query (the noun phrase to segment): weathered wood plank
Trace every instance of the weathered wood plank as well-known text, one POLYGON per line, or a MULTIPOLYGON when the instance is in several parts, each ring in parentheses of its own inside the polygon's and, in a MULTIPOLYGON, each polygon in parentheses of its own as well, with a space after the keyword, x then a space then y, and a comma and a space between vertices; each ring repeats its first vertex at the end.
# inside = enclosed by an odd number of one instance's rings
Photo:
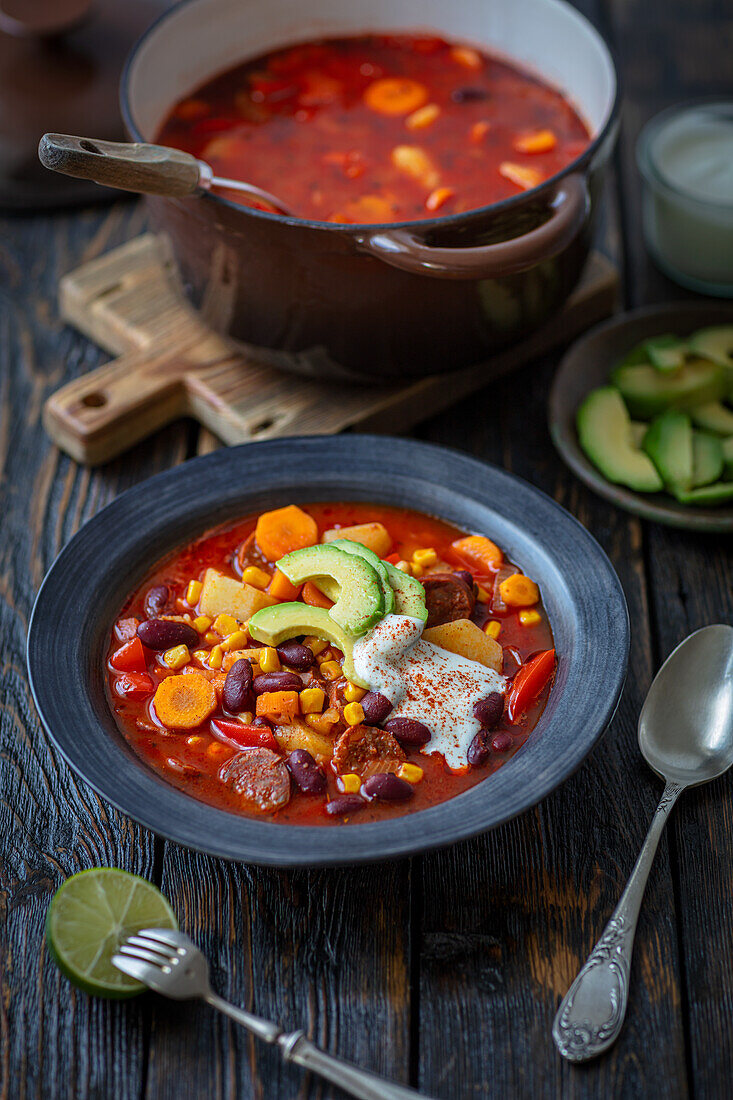
POLYGON ((0 253, 0 500, 2 539, 0 546, 0 637, 2 641, 0 838, 2 849, 2 965, 0 1093, 3 1097, 139 1097, 145 1073, 147 1008, 143 1001, 120 1004, 92 1000, 72 989, 47 956, 43 939, 44 915, 53 892, 68 875, 95 864, 120 866, 152 878, 156 846, 152 837, 107 805, 70 771, 43 734, 31 701, 25 671, 25 636, 33 598, 47 567, 77 528, 119 491, 148 473, 177 461, 184 454, 185 430, 173 429, 126 460, 90 475, 62 456, 48 443, 39 421, 43 399, 61 382, 98 364, 98 351, 56 321, 55 290, 59 275, 93 250, 139 229, 139 214, 128 205, 74 217, 15 219, 2 222, 0 253))

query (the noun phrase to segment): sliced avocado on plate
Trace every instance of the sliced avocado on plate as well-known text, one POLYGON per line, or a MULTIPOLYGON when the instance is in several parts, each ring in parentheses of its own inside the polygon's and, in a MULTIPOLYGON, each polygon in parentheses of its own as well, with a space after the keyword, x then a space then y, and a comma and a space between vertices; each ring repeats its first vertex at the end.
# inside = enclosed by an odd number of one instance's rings
POLYGON ((652 460, 667 487, 675 492, 691 490, 693 482, 693 434, 689 415, 677 409, 669 409, 654 420, 644 438, 643 449, 652 460))
MULTIPOLYGON (((384 615, 392 614, 395 604, 395 598, 385 564, 374 551, 360 543, 344 539, 337 539, 330 541, 327 545, 334 546, 346 552, 361 557, 371 565, 379 575, 384 602, 384 615)), ((329 598, 333 599, 331 593, 321 589, 329 598)), ((321 587, 321 581, 316 581, 317 587, 321 587)))
POLYGON ((718 400, 725 396, 726 388, 725 372, 722 367, 708 360, 694 359, 672 373, 662 373, 652 366, 643 364, 617 367, 612 373, 611 381, 620 390, 631 416, 636 419, 650 419, 670 408, 688 408, 696 404, 718 400))
POLYGON ((353 664, 353 639, 335 622, 327 609, 298 602, 287 602, 261 609, 249 621, 249 631, 252 638, 266 645, 274 647, 294 637, 312 635, 334 645, 344 654, 343 671, 350 681, 368 690, 369 685, 356 676, 353 664))
POLYGON ((338 597, 329 613, 333 621, 348 634, 355 637, 366 633, 384 614, 385 606, 380 577, 372 565, 356 554, 346 552, 330 543, 307 547, 289 553, 277 562, 277 568, 295 585, 319 578, 332 578, 339 586, 338 597))
POLYGON ((620 393, 613 386, 595 389, 584 400, 577 413, 577 426, 580 445, 591 462, 611 481, 641 492, 657 492, 663 490, 663 482, 651 459, 634 444, 630 418, 620 393))
POLYGON ((712 484, 686 491, 678 491, 675 495, 678 501, 684 505, 705 506, 715 506, 733 501, 733 481, 718 481, 712 484))
POLYGON ((428 616, 425 599, 425 589, 419 581, 398 569, 389 562, 384 562, 395 597, 395 613, 419 619, 426 623, 428 616))
POLYGON ((638 421, 630 421, 631 436, 632 444, 637 448, 642 448, 643 441, 649 426, 646 422, 638 421))
POLYGON ((643 345, 649 360, 659 371, 666 372, 674 371, 683 366, 687 355, 687 342, 672 334, 666 334, 646 340, 643 345))
POLYGON ((733 436, 733 412, 719 401, 714 401, 694 406, 689 410, 693 423, 697 426, 708 431, 717 433, 723 436, 733 436))
POLYGON ((724 367, 733 373, 733 325, 724 325, 705 328, 697 331, 688 340, 690 352, 710 360, 724 367))
POLYGON ((693 464, 692 487, 695 488, 707 485, 716 481, 721 477, 724 469, 724 458, 722 442, 718 437, 706 432, 694 431, 692 440, 693 458, 693 464))
POLYGON ((723 454, 724 466, 723 475, 726 480, 733 480, 733 435, 723 440, 721 445, 723 454))

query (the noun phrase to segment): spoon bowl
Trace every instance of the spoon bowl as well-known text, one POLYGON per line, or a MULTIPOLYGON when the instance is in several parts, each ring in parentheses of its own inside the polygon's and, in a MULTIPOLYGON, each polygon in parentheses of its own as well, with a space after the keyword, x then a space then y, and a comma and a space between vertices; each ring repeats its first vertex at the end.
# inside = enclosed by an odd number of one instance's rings
POLYGON ((686 638, 669 656, 655 677, 640 714, 638 731, 640 748, 648 764, 661 777, 685 786, 708 782, 726 771, 733 763, 733 627, 721 623, 699 630, 686 638))

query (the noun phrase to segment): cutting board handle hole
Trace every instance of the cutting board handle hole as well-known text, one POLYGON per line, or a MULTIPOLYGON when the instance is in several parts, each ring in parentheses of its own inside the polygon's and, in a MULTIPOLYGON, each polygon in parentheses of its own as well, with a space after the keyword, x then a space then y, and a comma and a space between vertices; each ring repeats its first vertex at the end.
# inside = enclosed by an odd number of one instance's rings
POLYGON ((100 392, 93 392, 86 395, 82 398, 82 404, 87 407, 96 408, 102 407, 107 403, 107 399, 106 395, 100 392))

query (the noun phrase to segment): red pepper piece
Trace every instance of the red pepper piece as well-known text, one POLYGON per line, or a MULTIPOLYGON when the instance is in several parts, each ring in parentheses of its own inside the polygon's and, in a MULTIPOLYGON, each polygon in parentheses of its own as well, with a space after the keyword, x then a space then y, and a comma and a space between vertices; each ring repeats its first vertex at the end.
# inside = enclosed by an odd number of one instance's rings
POLYGON ((114 686, 116 693, 126 698, 137 699, 142 699, 154 693, 155 687, 154 682, 147 673, 127 672, 117 678, 114 686))
POLYGON ((117 671, 125 672, 146 673, 146 659, 143 644, 139 637, 135 637, 116 650, 110 659, 110 666, 117 671))
POLYGON ((519 669, 514 679, 509 693, 507 710, 509 719, 512 723, 518 720, 537 699, 552 677, 555 667, 555 649, 550 649, 539 653, 519 669))
POLYGON ((242 749, 253 747, 265 747, 277 752, 279 748, 274 736, 269 728, 251 725, 245 725, 239 722, 220 718, 211 720, 210 727, 212 735, 221 741, 234 747, 242 749))

